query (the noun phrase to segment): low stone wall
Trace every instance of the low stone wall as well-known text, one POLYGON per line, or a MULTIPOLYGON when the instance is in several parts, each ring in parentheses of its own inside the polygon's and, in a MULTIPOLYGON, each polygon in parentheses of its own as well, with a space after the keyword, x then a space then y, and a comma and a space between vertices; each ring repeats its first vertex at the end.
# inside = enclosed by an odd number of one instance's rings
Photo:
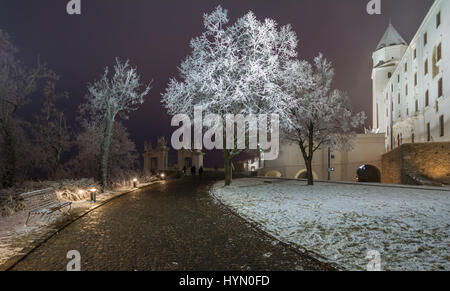
POLYGON ((394 150, 382 156, 382 183, 416 185, 425 185, 450 184, 450 142, 444 142, 440 143, 427 143, 405 144, 394 150))

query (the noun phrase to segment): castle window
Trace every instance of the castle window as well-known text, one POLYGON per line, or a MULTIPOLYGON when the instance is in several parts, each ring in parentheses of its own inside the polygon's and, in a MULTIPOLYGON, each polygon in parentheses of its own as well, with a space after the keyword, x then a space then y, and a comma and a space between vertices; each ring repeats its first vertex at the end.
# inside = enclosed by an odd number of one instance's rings
POLYGON ((436 17, 436 28, 438 28, 440 26, 441 22, 441 12, 439 12, 436 17))
POLYGON ((406 111, 406 115, 409 116, 409 108, 407 108, 406 111))
POLYGON ((398 75, 398 83, 400 83, 400 75, 398 75))
POLYGON ((409 64, 405 63, 404 68, 405 72, 407 72, 408 66, 407 65, 409 64))
POLYGON ((440 53, 438 52, 439 48, 438 45, 436 48, 435 46, 433 50, 432 63, 432 74, 434 79, 439 73, 439 68, 437 64, 437 63, 439 60, 438 54, 440 53))
POLYGON ((428 40, 427 33, 424 33, 424 46, 426 46, 428 42, 428 40))
POLYGON ((417 113, 419 110, 418 104, 418 100, 416 100, 415 103, 415 112, 417 113))
POLYGON ((438 114, 439 110, 439 102, 437 99, 435 102, 436 111, 438 114))
POLYGON ((429 105, 429 90, 427 90, 425 94, 425 106, 428 107, 429 105))
POLYGON ((443 79, 441 78, 438 82, 438 97, 442 97, 443 95, 443 79))
POLYGON ((441 115, 440 118, 440 137, 444 137, 445 134, 444 129, 444 115, 441 115))
POLYGON ((442 58, 442 43, 440 43, 437 48, 437 61, 440 61, 442 58))
POLYGON ((417 50, 415 47, 413 55, 415 60, 417 57, 417 50))
POLYGON ((430 142, 431 140, 431 136, 430 123, 427 123, 427 141, 430 142))
POLYGON ((428 73, 428 59, 426 59, 425 61, 424 70, 426 76, 428 73))
POLYGON ((398 97, 398 104, 402 103, 401 102, 401 96, 399 92, 398 97))
POLYGON ((408 85, 406 85, 405 88, 405 96, 408 96, 408 85))
POLYGON ((418 82, 417 73, 417 71, 414 76, 414 85, 417 86, 418 82))
POLYGON ((388 78, 389 80, 392 76, 392 73, 390 71, 388 74, 388 78))

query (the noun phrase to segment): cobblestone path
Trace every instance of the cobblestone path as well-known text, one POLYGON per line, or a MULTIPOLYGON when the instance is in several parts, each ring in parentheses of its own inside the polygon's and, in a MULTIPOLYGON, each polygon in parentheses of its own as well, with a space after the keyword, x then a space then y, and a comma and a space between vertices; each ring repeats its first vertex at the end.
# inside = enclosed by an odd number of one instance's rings
POLYGON ((330 267, 280 244, 253 228, 212 199, 208 193, 208 185, 212 181, 187 178, 183 180, 160 183, 116 199, 97 209, 70 225, 37 249, 15 267, 14 270, 65 270, 68 262, 66 255, 69 250, 78 250, 81 255, 81 270, 197 270, 201 271, 216 270, 259 270, 329 270, 330 267))

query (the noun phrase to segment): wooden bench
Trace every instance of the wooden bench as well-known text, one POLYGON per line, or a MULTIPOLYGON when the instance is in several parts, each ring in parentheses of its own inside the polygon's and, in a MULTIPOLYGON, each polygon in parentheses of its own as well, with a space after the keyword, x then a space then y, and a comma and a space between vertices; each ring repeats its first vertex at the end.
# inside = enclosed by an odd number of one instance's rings
POLYGON ((50 215, 56 211, 60 211, 64 208, 68 206, 70 212, 72 202, 60 202, 53 188, 46 188, 48 189, 39 190, 31 192, 21 194, 20 196, 23 200, 28 211, 28 216, 25 225, 27 225, 32 215, 39 215, 42 217, 46 215, 49 216, 48 220, 50 220, 50 215))

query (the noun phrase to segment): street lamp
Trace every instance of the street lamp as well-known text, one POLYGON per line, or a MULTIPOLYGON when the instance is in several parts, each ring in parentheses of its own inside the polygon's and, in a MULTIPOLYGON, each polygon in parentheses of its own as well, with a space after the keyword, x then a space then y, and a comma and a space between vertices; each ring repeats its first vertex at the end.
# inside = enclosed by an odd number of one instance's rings
POLYGON ((328 181, 332 180, 331 179, 331 149, 332 148, 328 147, 328 172, 327 170, 328 174, 328 181))
POLYGON ((94 203, 96 202, 96 195, 97 189, 93 188, 88 191, 91 193, 91 202, 95 202, 94 203))
POLYGON ((134 178, 133 181, 133 187, 136 188, 137 188, 137 182, 138 182, 137 178, 134 178))

